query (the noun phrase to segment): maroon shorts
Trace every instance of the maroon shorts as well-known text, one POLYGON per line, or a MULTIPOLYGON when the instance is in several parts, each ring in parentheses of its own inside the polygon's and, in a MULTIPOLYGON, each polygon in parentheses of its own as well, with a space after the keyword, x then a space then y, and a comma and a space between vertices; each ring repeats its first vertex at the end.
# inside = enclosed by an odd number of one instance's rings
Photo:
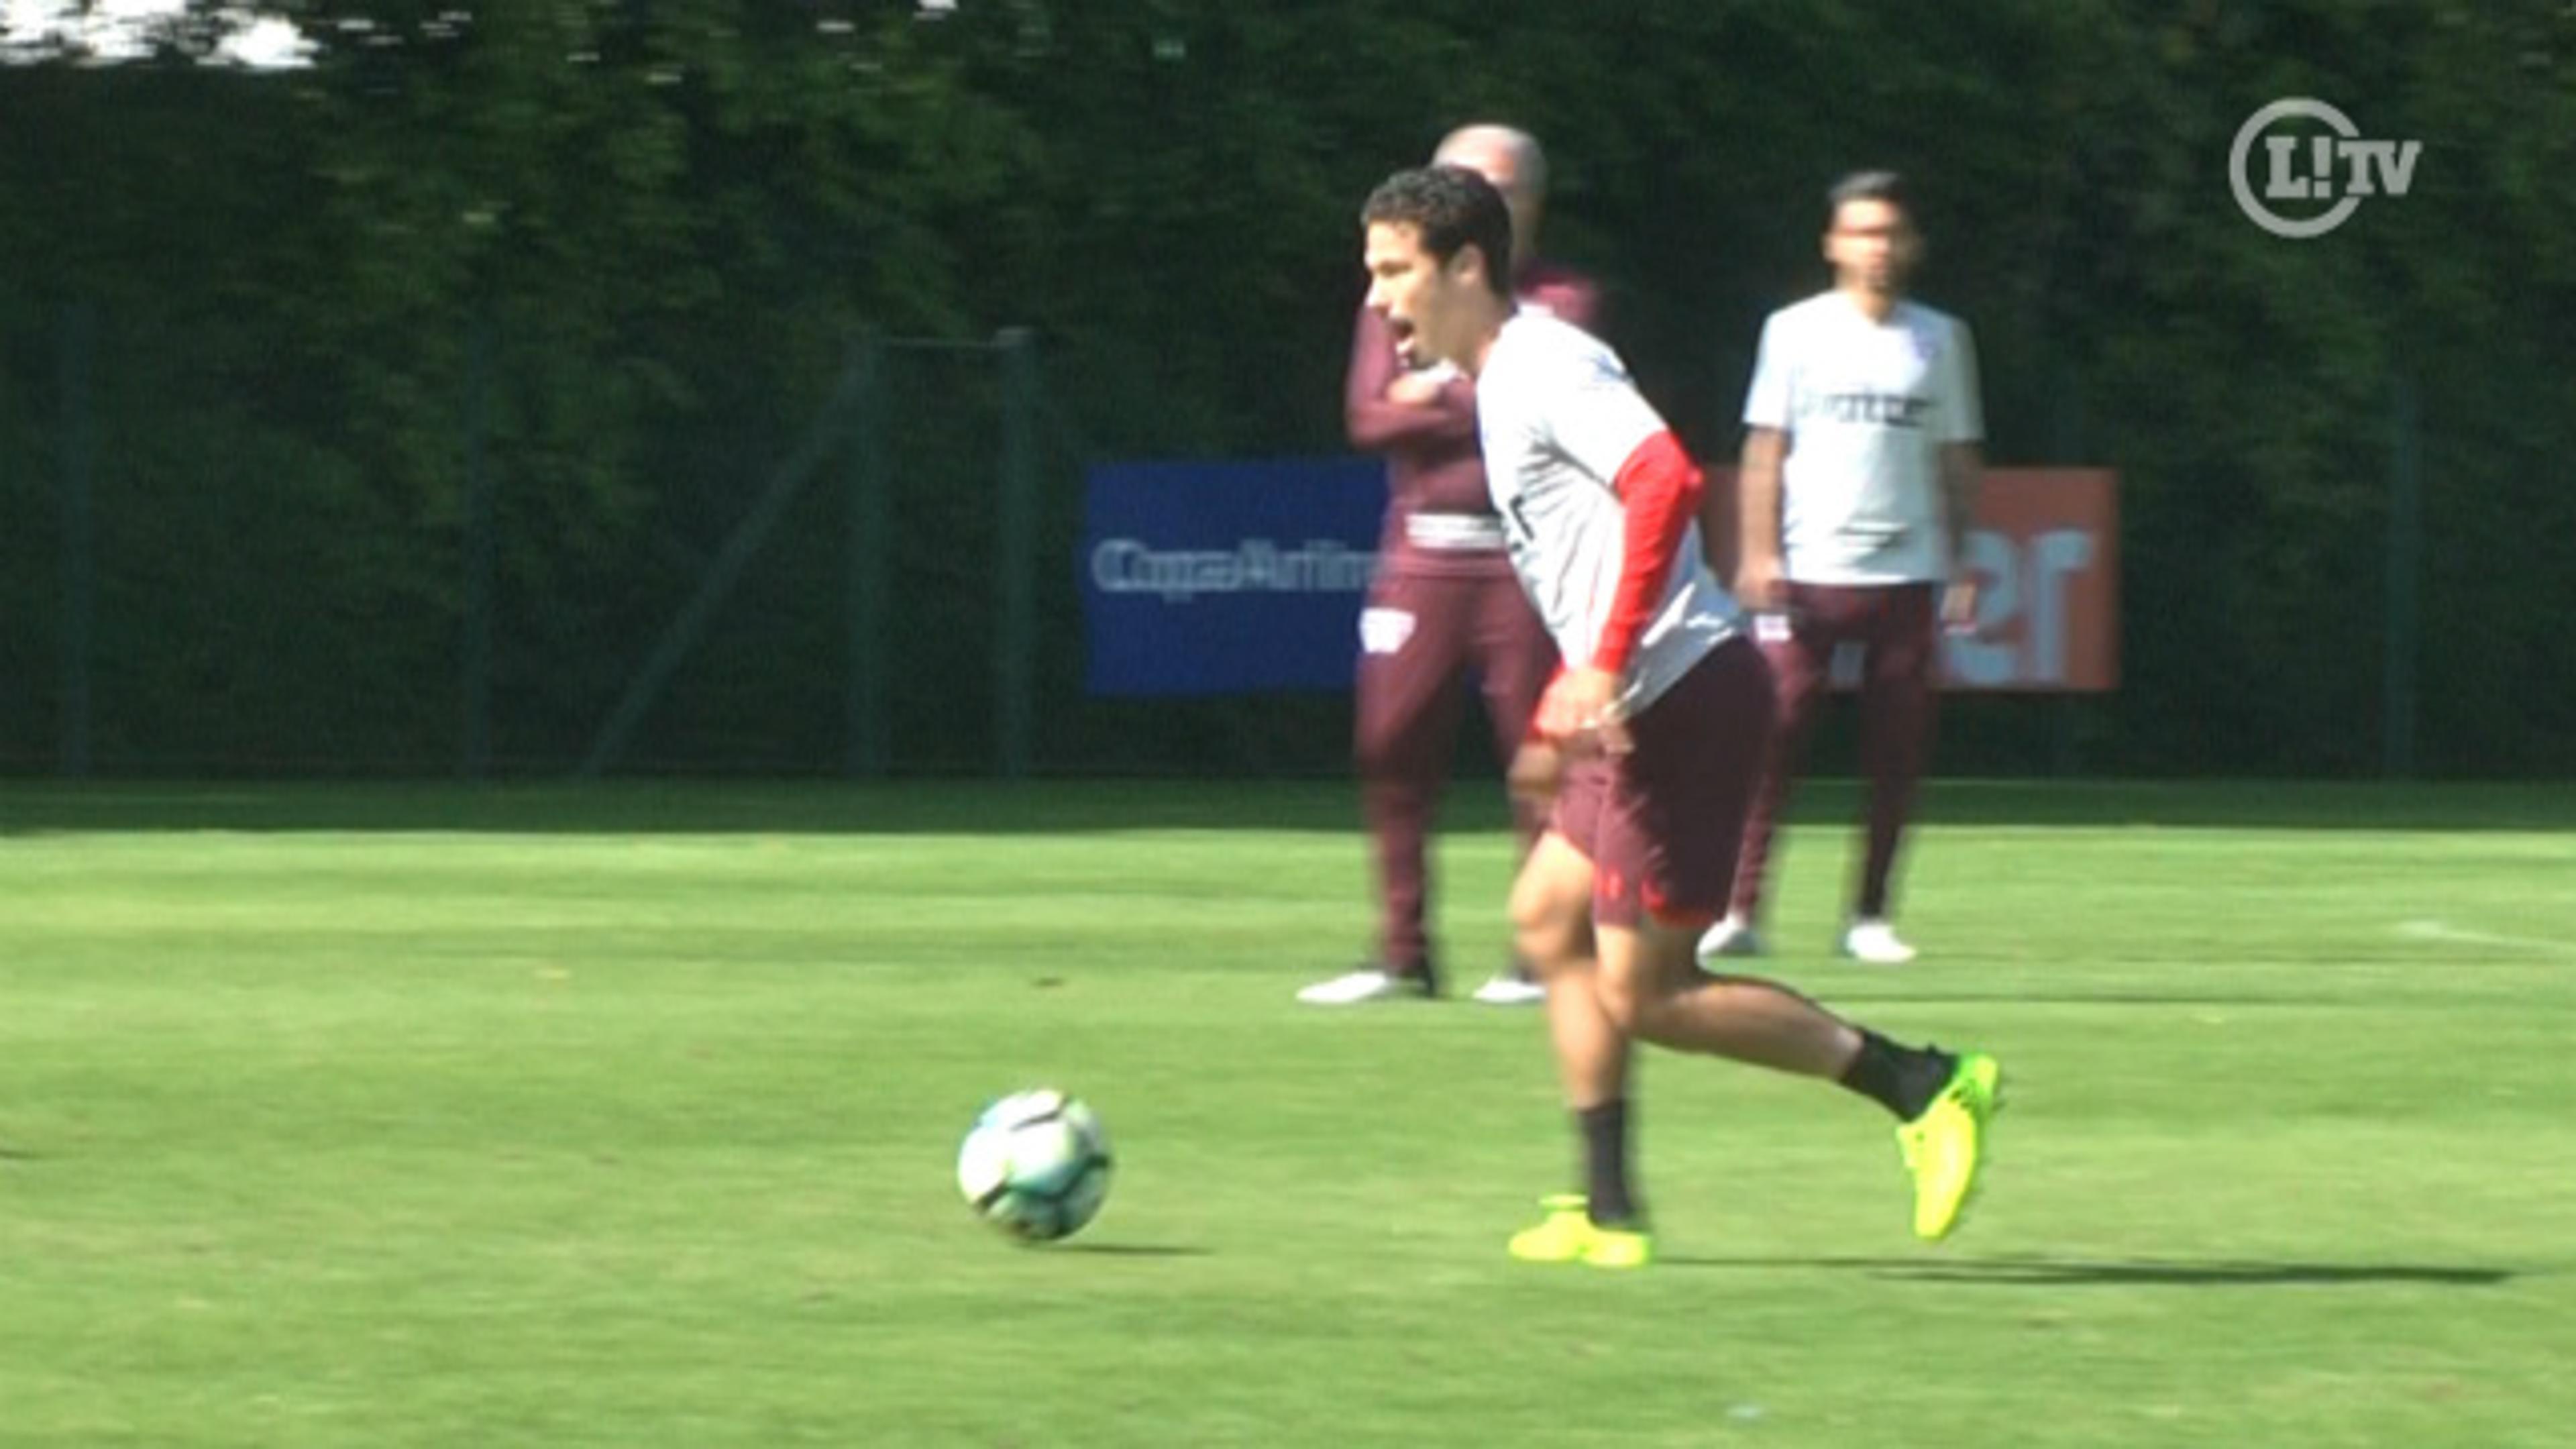
POLYGON ((1633 749, 1622 757, 1582 761, 1568 771, 1549 826, 1594 864, 1593 919, 1601 924, 1632 928, 1648 917, 1675 928, 1702 929, 1723 915, 1731 889, 1748 805, 1764 762, 1774 709, 1770 668, 1750 640, 1738 636, 1712 651, 1628 724, 1633 749))

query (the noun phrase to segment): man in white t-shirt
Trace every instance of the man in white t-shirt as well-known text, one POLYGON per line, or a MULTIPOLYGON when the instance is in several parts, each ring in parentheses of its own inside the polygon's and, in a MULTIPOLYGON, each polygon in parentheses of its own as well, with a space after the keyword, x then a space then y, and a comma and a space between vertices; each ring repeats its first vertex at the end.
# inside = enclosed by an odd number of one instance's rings
POLYGON ((1856 899, 1838 942, 1843 955, 1894 965, 1915 957, 1889 924, 1891 875, 1933 733, 1941 630, 1969 628, 1976 598, 1963 555, 1981 472, 1982 417, 1972 336, 1961 320, 1906 299, 1902 290, 1920 249, 1901 179, 1891 172, 1858 172, 1831 188, 1824 251, 1834 270, 1835 287, 1767 318, 1743 417, 1748 429, 1739 474, 1744 519, 1737 586, 1777 680, 1777 720, 1766 770, 1752 805, 1727 916, 1700 943, 1703 958, 1760 954, 1758 926, 1774 829, 1841 647, 1860 651, 1864 770, 1870 780, 1867 842, 1856 899))
POLYGON ((1571 759, 1546 827, 1515 880, 1511 908, 1517 943, 1545 986, 1553 1047, 1582 1148, 1584 1192, 1546 1199, 1547 1217, 1510 1241, 1516 1259, 1641 1267, 1653 1254, 1628 1171, 1627 1078, 1632 1039, 1836 1081, 1888 1108, 1915 1180, 1915 1232, 1936 1240, 1953 1228, 1977 1177, 1983 1134, 2001 1087, 1993 1057, 1902 1046, 1851 1024, 1776 983, 1701 972, 1691 947, 1720 913, 1732 881, 1743 809, 1758 776, 1773 705, 1768 668, 1740 630, 1742 614, 1703 562, 1696 521, 1702 476, 1607 346, 1567 322, 1518 310, 1511 295, 1511 224, 1500 193, 1472 170, 1437 166, 1390 176, 1363 208, 1369 303, 1411 365, 1447 361, 1476 382, 1482 458, 1514 570, 1565 662, 1539 703, 1533 734, 1571 759))

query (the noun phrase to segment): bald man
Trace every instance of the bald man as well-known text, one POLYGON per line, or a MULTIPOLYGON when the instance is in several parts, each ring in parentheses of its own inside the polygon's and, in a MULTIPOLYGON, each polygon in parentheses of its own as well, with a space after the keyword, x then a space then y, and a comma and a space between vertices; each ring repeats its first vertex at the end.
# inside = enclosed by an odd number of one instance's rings
MULTIPOLYGON (((1473 384, 1452 365, 1406 366, 1382 317, 1362 307, 1356 325, 1345 390, 1346 426, 1355 447, 1387 456, 1390 493, 1376 579, 1364 609, 1356 687, 1355 757, 1374 854, 1380 918, 1376 955, 1356 968, 1299 991, 1305 1004, 1340 1006, 1438 996, 1440 980, 1428 931, 1427 843, 1438 798, 1449 774, 1469 676, 1478 680, 1499 760, 1514 759, 1555 662, 1555 647, 1515 581, 1479 452, 1473 384)), ((1482 123, 1455 130, 1440 144, 1433 161, 1476 171, 1502 193, 1512 224, 1518 305, 1589 329, 1597 327, 1597 290, 1580 276, 1533 260, 1548 182, 1544 153, 1528 133, 1482 123)), ((1486 1005, 1536 1005, 1545 994, 1517 956, 1473 994, 1486 1005)), ((1544 817, 1545 808, 1516 793, 1513 814, 1524 854, 1544 817)))

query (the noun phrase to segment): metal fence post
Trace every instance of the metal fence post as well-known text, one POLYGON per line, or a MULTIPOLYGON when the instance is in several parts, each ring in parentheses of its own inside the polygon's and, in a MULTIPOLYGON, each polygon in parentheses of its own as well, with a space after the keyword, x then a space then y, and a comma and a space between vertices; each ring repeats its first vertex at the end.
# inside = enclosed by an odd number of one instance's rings
POLYGON ((465 493, 463 517, 464 606, 461 691, 463 712, 460 775, 471 782, 488 777, 492 751, 492 670, 495 602, 495 502, 488 447, 494 360, 493 324, 487 312, 475 318, 469 340, 465 417, 465 493))
MULTIPOLYGON (((2073 366, 2062 367, 2054 395, 2052 453, 2058 466, 2072 467, 2084 464, 2085 403, 2080 374, 2073 366)), ((2067 691, 2056 696, 2051 709, 2052 769, 2056 777, 2067 778, 2081 773, 2080 729, 2084 696, 2067 691)))
POLYGON ((74 303, 64 309, 59 347, 62 466, 60 482, 62 619, 61 708, 58 772, 67 777, 86 777, 92 770, 92 665, 96 587, 93 476, 92 371, 95 353, 97 317, 90 303, 74 303))
POLYGON ((1002 356, 1002 430, 996 556, 999 597, 995 655, 995 690, 997 769, 1005 779, 1025 778, 1031 771, 1034 750, 1035 554, 1038 502, 1037 459, 1034 416, 1037 393, 1033 334, 1026 328, 1009 328, 996 336, 1002 356))
POLYGON ((2392 379, 2391 469, 2388 518, 2383 717, 2383 775, 2402 778, 2414 773, 2417 702, 2418 562, 2420 556, 2421 440, 2419 395, 2412 375, 2400 369, 2392 379))
POLYGON ((854 349, 796 452, 774 471, 705 569, 694 592, 634 674, 597 733, 576 772, 576 779, 597 779, 616 764, 677 668, 706 634, 711 621, 800 492, 847 430, 845 421, 860 384, 860 362, 854 349))
POLYGON ((844 773, 853 777, 881 777, 889 767, 889 746, 886 643, 889 620, 891 549, 891 481, 885 466, 885 346, 872 331, 857 344, 858 385, 851 405, 845 463, 848 517, 846 616, 847 658, 844 773))

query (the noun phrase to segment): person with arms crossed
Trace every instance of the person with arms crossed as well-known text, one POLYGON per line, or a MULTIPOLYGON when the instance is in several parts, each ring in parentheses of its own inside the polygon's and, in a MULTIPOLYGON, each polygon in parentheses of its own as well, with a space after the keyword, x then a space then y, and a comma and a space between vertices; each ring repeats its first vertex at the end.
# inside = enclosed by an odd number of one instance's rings
MULTIPOLYGON (((1355 755, 1376 870, 1381 921, 1376 959, 1299 991, 1303 1003, 1334 1006, 1436 997, 1440 982, 1427 927, 1428 835, 1456 742, 1467 675, 1477 675, 1500 759, 1512 759, 1555 658, 1554 645, 1513 578, 1478 452, 1473 384, 1447 363, 1410 368, 1400 359, 1381 319, 1363 306, 1356 324, 1345 392, 1346 424, 1353 445, 1388 456, 1390 492, 1379 567, 1361 618, 1362 649, 1355 685, 1355 755)), ((1510 127, 1479 123, 1455 130, 1439 144, 1434 161, 1474 169, 1500 191, 1510 212, 1516 257, 1515 290, 1524 305, 1593 327, 1598 293, 1579 275, 1533 260, 1546 189, 1545 157, 1533 137, 1510 127)), ((1474 999, 1492 1005, 1534 1005, 1545 994, 1516 959, 1476 990, 1474 999)), ((1516 794, 1515 823, 1523 851, 1534 837, 1542 810, 1516 794)))
POLYGON ((1887 171, 1851 174, 1830 189, 1824 251, 1834 270, 1834 288, 1770 315, 1764 326, 1747 404, 1739 480, 1743 504, 1737 596, 1756 614, 1756 632, 1778 684, 1777 722, 1766 767, 1752 805, 1727 915, 1700 943, 1703 959, 1758 955, 1765 878, 1780 812, 1826 691, 1836 649, 1849 645, 1861 651, 1862 764, 1869 779, 1868 826, 1856 900, 1838 941, 1841 954, 1877 964, 1904 964, 1916 955, 1889 924, 1891 876, 1934 730, 1940 633, 1971 628, 1977 599, 1964 554, 1981 473, 1981 404, 1972 336, 1961 320, 1905 298, 1904 285, 1921 252, 1902 179, 1887 171))
POLYGON ((1768 667, 1740 630, 1742 614, 1702 560, 1696 521, 1703 478, 1608 348, 1571 324, 1517 310, 1508 291, 1510 228, 1500 195, 1472 171, 1438 166, 1396 173, 1371 194, 1362 212, 1369 302, 1410 358, 1447 360, 1477 382, 1483 455, 1515 572, 1560 648, 1565 666, 1544 691, 1532 729, 1571 759, 1547 825, 1513 885, 1514 933, 1545 984, 1552 1045, 1582 1147, 1584 1192, 1546 1199, 1547 1216, 1508 1244, 1517 1259, 1627 1268, 1652 1260, 1644 1212, 1630 1178, 1627 1135, 1630 1045, 1633 1039, 1838 1082, 1889 1109, 1914 1186, 1914 1231, 1929 1240, 1949 1234, 1974 1190, 2003 1075, 1994 1057, 1897 1045, 1770 981, 1706 973, 1692 960, 1692 944, 1720 912, 1731 883, 1743 807, 1757 778, 1772 706, 1768 667))

